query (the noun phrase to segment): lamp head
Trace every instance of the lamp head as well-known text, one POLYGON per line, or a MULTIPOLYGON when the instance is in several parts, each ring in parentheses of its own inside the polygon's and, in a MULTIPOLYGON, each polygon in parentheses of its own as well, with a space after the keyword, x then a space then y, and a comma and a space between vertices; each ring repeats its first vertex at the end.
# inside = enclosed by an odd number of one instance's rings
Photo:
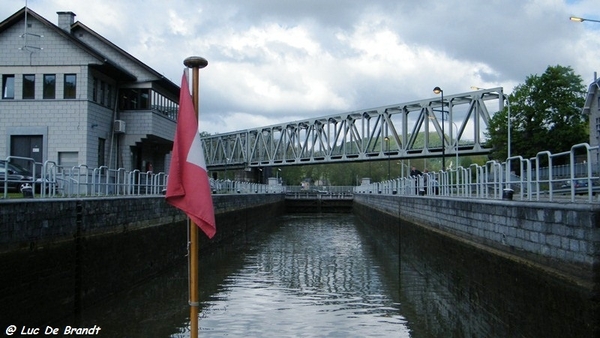
POLYGON ((571 15, 570 20, 576 22, 581 22, 585 21, 585 19, 578 17, 572 16, 571 15))
POLYGON ((433 90, 434 93, 437 94, 443 93, 443 90, 439 87, 436 86, 433 90))

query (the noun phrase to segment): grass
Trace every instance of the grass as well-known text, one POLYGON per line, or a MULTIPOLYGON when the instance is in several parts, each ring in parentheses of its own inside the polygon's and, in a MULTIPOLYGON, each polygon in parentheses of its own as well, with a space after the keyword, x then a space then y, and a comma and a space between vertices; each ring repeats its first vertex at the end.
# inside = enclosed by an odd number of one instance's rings
MULTIPOLYGON (((22 199, 24 198, 22 193, 20 192, 10 192, 8 193, 7 194, 7 199, 22 199)), ((0 199, 3 199, 4 197, 4 192, 0 192, 0 199)))

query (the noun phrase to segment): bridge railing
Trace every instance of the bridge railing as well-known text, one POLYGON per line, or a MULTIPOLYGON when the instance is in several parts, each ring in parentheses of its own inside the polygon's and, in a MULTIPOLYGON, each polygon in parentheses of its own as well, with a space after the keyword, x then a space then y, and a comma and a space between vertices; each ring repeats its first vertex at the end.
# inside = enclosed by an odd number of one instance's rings
POLYGON ((352 193, 355 187, 351 186, 317 186, 311 185, 313 186, 286 186, 286 193, 302 193, 311 192, 325 194, 331 194, 352 193))
POLYGON ((411 196, 435 196, 490 199, 513 199, 533 201, 582 202, 600 202, 600 155, 598 146, 593 147, 586 143, 574 145, 569 151, 553 154, 547 151, 539 152, 535 157, 527 159, 520 156, 514 156, 503 162, 489 161, 483 165, 475 164, 450 170, 428 173, 415 177, 400 177, 393 179, 354 187, 353 192, 361 194, 385 194, 411 196), (554 163, 566 163, 558 166, 554 163))
POLYGON ((219 180, 209 179, 213 195, 214 194, 236 194, 242 193, 246 194, 253 193, 285 193, 285 187, 280 185, 273 185, 263 184, 248 182, 228 180, 219 180))

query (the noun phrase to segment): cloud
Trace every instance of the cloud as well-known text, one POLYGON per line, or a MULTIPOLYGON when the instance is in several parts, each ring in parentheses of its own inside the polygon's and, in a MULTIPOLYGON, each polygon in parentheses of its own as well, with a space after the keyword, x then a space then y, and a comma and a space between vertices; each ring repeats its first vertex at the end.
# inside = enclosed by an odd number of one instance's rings
MULTIPOLYGON (((574 15, 591 18, 598 14, 596 0, 516 0, 498 1, 460 0, 444 1, 422 0, 399 1, 379 0, 368 1, 348 0, 341 5, 332 1, 311 0, 303 1, 257 0, 251 2, 174 0, 170 1, 70 0, 29 0, 29 7, 52 22, 56 22, 56 11, 75 11, 79 20, 176 83, 180 80, 184 58, 198 54, 209 61, 209 66, 201 71, 201 110, 209 132, 224 132, 282 122, 316 117, 433 97, 432 88, 439 85, 448 94, 467 92, 471 87, 501 87, 508 93, 529 75, 543 73, 549 65, 570 66, 588 82, 599 65, 595 46, 600 45, 600 24, 570 22, 567 17, 574 15)), ((0 17, 8 17, 24 5, 13 2, 0 7, 0 17)))

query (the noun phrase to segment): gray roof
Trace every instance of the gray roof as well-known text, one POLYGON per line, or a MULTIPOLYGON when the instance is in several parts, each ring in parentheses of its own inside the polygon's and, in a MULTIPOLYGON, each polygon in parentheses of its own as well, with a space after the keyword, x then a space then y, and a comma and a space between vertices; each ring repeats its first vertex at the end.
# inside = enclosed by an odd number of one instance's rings
MULTIPOLYGON (((10 27, 22 21, 25 15, 32 16, 46 26, 88 53, 100 62, 97 64, 91 64, 90 67, 98 70, 114 78, 127 82, 137 81, 137 79, 135 75, 118 65, 118 63, 111 60, 99 51, 80 40, 74 35, 62 29, 38 14, 27 7, 24 7, 0 23, 0 34, 10 27)), ((175 93, 179 94, 179 86, 166 78, 161 74, 111 42, 82 23, 78 21, 71 26, 71 29, 81 29, 96 37, 125 57, 131 60, 158 78, 158 82, 166 89, 175 93)))

